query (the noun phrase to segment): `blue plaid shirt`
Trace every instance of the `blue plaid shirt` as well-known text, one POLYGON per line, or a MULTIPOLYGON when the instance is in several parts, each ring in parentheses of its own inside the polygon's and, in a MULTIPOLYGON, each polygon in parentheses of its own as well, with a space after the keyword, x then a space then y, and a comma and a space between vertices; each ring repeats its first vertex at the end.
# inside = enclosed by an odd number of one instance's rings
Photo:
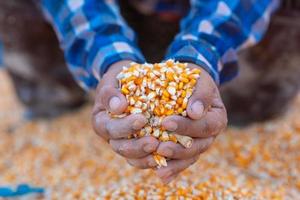
MULTIPOLYGON (((180 31, 177 35, 167 51, 166 58, 171 58, 181 61, 195 63, 205 68, 211 75, 217 83, 222 83, 231 79, 237 74, 237 55, 238 51, 255 44, 261 40, 267 28, 272 13, 276 10, 279 5, 279 0, 190 0, 190 9, 181 22, 180 31)), ((58 36, 71 72, 82 87, 88 89, 95 88, 102 75, 106 72, 110 65, 121 60, 132 60, 141 63, 146 62, 137 45, 135 34, 122 17, 120 13, 117 1, 113 0, 40 0, 44 12, 47 17, 54 27, 58 36)))

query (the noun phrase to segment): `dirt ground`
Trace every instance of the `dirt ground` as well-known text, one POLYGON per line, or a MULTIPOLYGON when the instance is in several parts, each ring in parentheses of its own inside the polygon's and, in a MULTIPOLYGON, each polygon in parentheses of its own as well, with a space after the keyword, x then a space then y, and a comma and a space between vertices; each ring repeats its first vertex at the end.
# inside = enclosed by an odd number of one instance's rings
POLYGON ((0 90, 1 94, 0 107, 0 185, 15 185, 19 183, 25 183, 46 188, 46 193, 42 196, 35 198, 44 199, 273 199, 300 199, 300 97, 291 105, 288 112, 278 119, 261 124, 256 124, 242 129, 230 128, 219 137, 209 151, 203 154, 199 161, 169 185, 164 186, 151 170, 138 170, 131 167, 120 157, 113 153, 110 147, 93 134, 90 122, 91 105, 87 105, 77 112, 68 114, 54 120, 46 121, 25 122, 21 120, 22 107, 16 100, 10 82, 5 73, 0 71, 0 90))

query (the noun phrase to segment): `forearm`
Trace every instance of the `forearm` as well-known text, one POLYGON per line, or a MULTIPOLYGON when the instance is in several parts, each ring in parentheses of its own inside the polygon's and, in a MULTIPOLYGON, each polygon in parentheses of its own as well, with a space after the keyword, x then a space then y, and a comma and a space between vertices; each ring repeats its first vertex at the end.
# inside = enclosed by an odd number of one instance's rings
POLYGON ((208 71, 217 83, 222 83, 231 79, 237 74, 237 54, 239 50, 253 45, 261 40, 267 28, 271 15, 278 6, 278 0, 267 0, 254 2, 249 0, 245 0, 233 1, 229 0, 221 1, 217 0, 209 1, 191 1, 191 8, 190 12, 183 20, 181 24, 181 31, 171 45, 169 49, 167 57, 181 61, 190 62, 200 65, 208 71))
POLYGON ((70 0, 42 0, 41 5, 45 14, 54 28, 57 34, 67 62, 70 70, 80 85, 87 89, 95 88, 101 77, 113 63, 123 60, 132 60, 138 62, 142 62, 145 60, 136 45, 134 32, 128 26, 120 15, 118 5, 113 1, 96 0, 84 1, 80 4, 70 0))

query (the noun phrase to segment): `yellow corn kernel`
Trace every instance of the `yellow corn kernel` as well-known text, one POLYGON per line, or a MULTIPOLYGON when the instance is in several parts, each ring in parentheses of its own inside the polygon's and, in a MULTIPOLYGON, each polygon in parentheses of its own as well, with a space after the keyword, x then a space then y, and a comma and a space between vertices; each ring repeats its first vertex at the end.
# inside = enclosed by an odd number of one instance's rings
POLYGON ((167 115, 171 115, 174 114, 174 110, 170 109, 166 111, 165 114, 165 115, 169 116, 167 115))
POLYGON ((170 72, 166 72, 166 77, 168 81, 174 81, 174 73, 170 72))
POLYGON ((187 91, 183 90, 181 96, 183 98, 187 97, 186 96, 186 92, 187 91))
POLYGON ((185 72, 181 74, 180 77, 183 78, 188 78, 188 76, 185 72))
POLYGON ((153 67, 155 70, 160 70, 160 68, 161 68, 159 64, 155 63, 153 67))
POLYGON ((168 86, 168 82, 166 81, 161 81, 161 86, 162 88, 166 88, 168 86))
POLYGON ((127 106, 126 111, 125 109, 125 113, 130 113, 131 106, 127 106))
POLYGON ((179 82, 178 87, 178 88, 180 91, 183 87, 183 82, 179 82))
POLYGON ((165 109, 163 105, 160 105, 160 114, 163 115, 165 114, 165 109))
POLYGON ((186 109, 187 107, 187 102, 183 102, 181 106, 182 109, 186 109))
POLYGON ((184 83, 188 83, 189 81, 189 79, 187 78, 182 77, 180 80, 184 83))
POLYGON ((181 107, 180 106, 177 110, 177 111, 180 115, 183 111, 183 108, 181 107))
POLYGON ((137 78, 135 76, 131 76, 127 78, 126 81, 127 83, 131 81, 133 81, 137 78))
POLYGON ((168 60, 167 59, 166 64, 168 67, 172 67, 174 64, 173 60, 168 60))
POLYGON ((126 87, 122 87, 121 90, 122 93, 126 95, 130 93, 128 89, 126 87))
POLYGON ((146 134, 144 129, 140 130, 140 132, 138 133, 138 137, 142 137, 146 135, 144 134, 146 134))
POLYGON ((189 83, 191 87, 194 87, 195 86, 197 81, 195 79, 191 79, 189 83))
POLYGON ((128 67, 128 72, 133 72, 135 69, 133 66, 129 68, 128 67))
POLYGON ((181 105, 183 102, 183 98, 181 97, 179 97, 176 102, 176 103, 181 105))
POLYGON ((194 74, 200 74, 201 73, 201 69, 195 68, 191 70, 191 73, 194 74))
POLYGON ((169 134, 165 131, 164 130, 162 134, 159 138, 159 140, 163 142, 169 141, 169 134))
POLYGON ((177 139, 173 134, 169 134, 169 140, 175 143, 177 143, 177 139))
POLYGON ((160 114, 160 110, 159 107, 155 107, 153 112, 154 112, 155 115, 160 116, 161 112, 160 114))
POLYGON ((148 94, 152 91, 148 88, 145 89, 146 94, 148 94))
POLYGON ((163 96, 160 98, 166 102, 168 102, 170 100, 169 97, 163 96))
POLYGON ((187 66, 183 63, 178 63, 178 67, 183 68, 185 68, 187 66))
POLYGON ((122 85, 126 83, 126 79, 122 79, 121 82, 122 85))
POLYGON ((168 97, 170 97, 170 95, 167 90, 163 90, 163 94, 162 92, 163 96, 170 98, 168 97))
POLYGON ((135 84, 137 85, 141 85, 143 80, 142 78, 136 78, 134 81, 135 84))

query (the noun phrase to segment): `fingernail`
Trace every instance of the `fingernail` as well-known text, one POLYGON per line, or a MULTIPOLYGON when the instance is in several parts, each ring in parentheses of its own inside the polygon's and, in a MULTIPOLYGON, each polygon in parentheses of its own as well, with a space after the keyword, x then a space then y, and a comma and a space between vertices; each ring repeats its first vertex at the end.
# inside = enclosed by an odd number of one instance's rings
POLYGON ((172 149, 168 148, 165 148, 163 151, 163 153, 165 157, 169 157, 173 156, 173 152, 174 153, 172 149))
POLYGON ((200 116, 202 115, 204 111, 204 107, 202 102, 198 101, 196 101, 192 104, 191 108, 192 112, 193 112, 198 115, 200 116))
POLYGON ((172 121, 168 121, 164 123, 164 127, 168 130, 171 131, 173 131, 177 130, 178 126, 176 122, 172 121))
POLYGON ((146 124, 145 123, 144 121, 139 119, 140 120, 135 120, 132 125, 132 128, 135 130, 140 130, 142 128, 144 128, 142 127, 146 124))
POLYGON ((114 96, 110 99, 109 104, 110 110, 117 110, 120 105, 120 101, 121 102, 119 97, 114 96))
POLYGON ((152 153, 155 149, 155 147, 151 144, 146 144, 143 148, 144 151, 148 153, 152 153))

